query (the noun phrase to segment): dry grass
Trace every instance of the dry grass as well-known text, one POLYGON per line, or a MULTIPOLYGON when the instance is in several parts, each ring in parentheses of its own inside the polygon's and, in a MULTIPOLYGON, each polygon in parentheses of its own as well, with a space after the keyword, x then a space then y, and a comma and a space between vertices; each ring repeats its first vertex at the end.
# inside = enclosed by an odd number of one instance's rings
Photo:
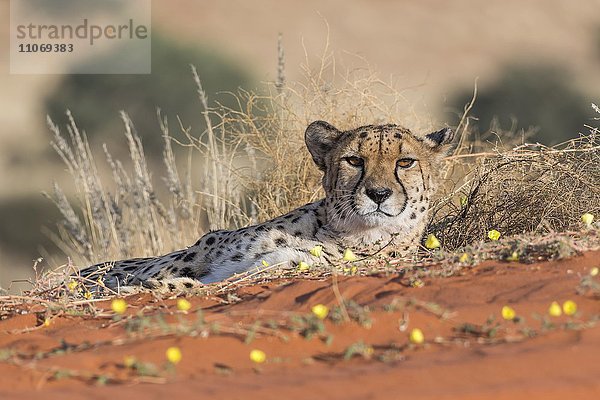
POLYGON ((589 134, 553 147, 526 143, 507 149, 496 143, 492 151, 475 152, 463 142, 447 160, 447 176, 451 177, 433 210, 431 223, 428 229, 438 237, 446 249, 457 249, 486 238, 488 230, 496 229, 504 236, 533 233, 540 235, 580 230, 583 225, 581 219, 582 214, 591 213, 597 216, 600 212, 600 167, 600 135, 596 128, 588 126, 589 134))
POLYGON ((161 254, 193 243, 208 229, 236 228, 271 218, 322 196, 320 176, 305 148, 303 136, 306 125, 317 119, 324 119, 343 129, 376 122, 397 122, 418 129, 430 128, 433 124, 418 119, 416 114, 393 84, 381 81, 367 68, 338 73, 332 56, 324 55, 316 69, 305 68, 305 81, 286 84, 283 73, 283 52, 280 48, 278 80, 274 83, 265 85, 264 93, 241 91, 232 95, 238 100, 238 107, 232 109, 217 104, 211 106, 196 71, 192 66, 192 76, 196 84, 200 106, 208 128, 202 132, 195 132, 178 121, 185 140, 176 142, 170 133, 171 125, 159 114, 158 118, 164 137, 164 169, 153 175, 162 177, 167 191, 157 185, 147 163, 140 138, 127 114, 122 113, 130 159, 125 162, 114 160, 105 146, 104 154, 113 179, 102 178, 98 171, 99 157, 91 152, 84 132, 80 131, 70 113, 66 136, 52 121, 48 121, 54 136, 54 147, 63 159, 75 182, 77 197, 70 203, 57 184, 51 196, 64 216, 56 232, 49 232, 66 255, 79 265, 110 259, 161 254), (174 158, 173 145, 179 147, 178 160, 174 158), (159 196, 164 191, 168 196, 159 196))
MULTIPOLYGON (((393 122, 420 131, 434 128, 432 120, 420 118, 393 83, 382 82, 369 68, 339 71, 333 58, 326 52, 314 70, 304 66, 304 81, 289 83, 285 82, 283 50, 280 45, 278 78, 275 83, 266 85, 264 93, 241 92, 232 95, 239 101, 235 109, 211 105, 193 66, 192 75, 197 87, 200 106, 208 127, 204 132, 196 132, 179 121, 178 126, 186 140, 177 142, 171 137, 169 121, 157 114, 164 138, 164 170, 155 175, 162 176, 168 195, 160 197, 145 158, 140 139, 127 115, 122 114, 130 156, 127 165, 113 159, 105 147, 106 162, 112 172, 112 181, 102 179, 84 133, 80 132, 71 114, 66 139, 55 124, 48 122, 55 135, 54 145, 74 178, 78 196, 71 204, 57 185, 53 197, 64 218, 53 238, 78 266, 110 259, 161 254, 191 244, 208 229, 236 228, 268 219, 321 197, 320 175, 304 147, 303 133, 307 123, 321 118, 343 129, 371 123, 393 122), (172 145, 182 148, 176 153, 185 163, 177 162, 172 145)), ((550 234, 581 229, 581 213, 600 214, 598 193, 600 146, 597 129, 590 126, 588 135, 553 148, 535 144, 519 144, 514 133, 500 133, 488 140, 474 137, 469 130, 468 106, 458 128, 459 143, 443 167, 446 181, 434 206, 429 230, 439 237, 445 249, 454 250, 486 240, 486 232, 494 228, 505 236, 519 234, 550 234)))

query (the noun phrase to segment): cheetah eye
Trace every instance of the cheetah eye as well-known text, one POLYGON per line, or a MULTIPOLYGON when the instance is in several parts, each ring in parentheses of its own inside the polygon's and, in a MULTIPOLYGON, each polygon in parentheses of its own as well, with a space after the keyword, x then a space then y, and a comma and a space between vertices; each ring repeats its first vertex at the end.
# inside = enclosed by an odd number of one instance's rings
POLYGON ((347 162, 347 163, 354 167, 358 167, 357 168, 365 166, 364 165, 364 161, 362 158, 354 156, 350 156, 343 159, 347 162))
POLYGON ((409 169, 410 168, 415 165, 416 160, 414 159, 408 158, 404 158, 397 161, 397 168, 409 169))

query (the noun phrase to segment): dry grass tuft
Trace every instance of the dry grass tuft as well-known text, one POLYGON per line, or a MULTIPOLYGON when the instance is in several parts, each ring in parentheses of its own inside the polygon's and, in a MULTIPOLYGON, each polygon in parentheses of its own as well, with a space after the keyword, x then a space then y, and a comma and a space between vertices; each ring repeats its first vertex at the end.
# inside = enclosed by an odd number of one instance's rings
POLYGON ((505 236, 531 233, 542 235, 558 232, 575 231, 582 229, 581 215, 585 213, 600 214, 600 167, 600 135, 596 128, 588 127, 590 134, 550 148, 540 144, 522 144, 507 150, 497 146, 491 152, 466 153, 460 146, 447 160, 448 176, 459 176, 457 181, 449 181, 434 209, 429 230, 439 238, 444 248, 452 250, 486 239, 488 231, 495 229, 505 236))

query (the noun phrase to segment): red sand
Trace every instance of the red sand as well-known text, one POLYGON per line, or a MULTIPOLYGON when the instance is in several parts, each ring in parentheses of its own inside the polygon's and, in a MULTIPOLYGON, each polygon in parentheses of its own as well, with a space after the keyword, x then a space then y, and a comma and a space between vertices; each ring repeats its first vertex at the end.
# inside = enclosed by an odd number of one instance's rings
MULTIPOLYGON (((353 322, 337 323, 327 320, 324 325, 334 340, 328 345, 318 338, 306 339, 284 328, 259 332, 249 344, 244 343, 248 328, 256 321, 275 320, 289 325, 293 315, 309 315, 312 305, 323 303, 333 308, 338 304, 331 281, 281 281, 239 289, 237 302, 226 305, 222 298, 189 298, 192 308, 187 316, 177 311, 174 299, 158 300, 147 294, 127 297, 129 316, 143 311, 147 315, 163 314, 170 325, 197 321, 195 311, 201 308, 208 323, 218 321, 222 331, 203 337, 168 335, 158 338, 149 334, 134 336, 125 330, 123 322, 114 323, 112 317, 58 316, 47 327, 34 328, 41 323, 33 314, 22 315, 0 322, 0 349, 9 349, 19 355, 16 362, 0 362, 0 399, 91 399, 117 397, 131 399, 198 398, 238 399, 325 398, 363 399, 384 398, 438 399, 539 399, 600 398, 600 327, 593 323, 600 315, 600 300, 575 292, 581 278, 600 265, 600 252, 596 251, 572 259, 528 265, 513 263, 487 262, 472 268, 466 268, 456 277, 425 279, 423 288, 411 288, 400 275, 339 278, 339 290, 343 298, 369 307, 370 327, 353 322), (155 364, 161 371, 157 383, 141 382, 144 378, 122 364, 125 356, 133 356, 141 362, 155 364), (466 323, 482 327, 491 314, 500 325, 493 339, 458 332, 456 328, 466 323), (445 319, 420 306, 384 310, 395 298, 436 304, 453 313, 445 319), (578 304, 578 313, 574 316, 549 317, 546 310, 552 301, 563 302, 569 298, 578 304), (165 350, 170 346, 178 346, 184 356, 175 369, 165 370, 165 350), (58 376, 49 368, 74 370, 85 376, 94 374, 111 378, 102 386, 94 379, 58 376), (344 359, 345 349, 359 341, 372 348, 372 354, 344 359), (79 348, 34 361, 30 357, 87 342, 95 344, 90 348, 79 348), (503 305, 511 305, 522 320, 518 323, 503 320, 499 313, 503 305), (410 345, 408 339, 410 329, 419 327, 425 335, 425 345, 410 345), (248 358, 252 349, 262 349, 267 355, 267 362, 257 365, 248 358), (537 314, 555 323, 555 329, 543 331, 537 314), (530 328, 538 334, 531 338, 523 336, 523 328, 530 328), (103 343, 116 339, 125 339, 126 343, 103 343)), ((101 302, 96 307, 109 310, 110 302, 101 302)))

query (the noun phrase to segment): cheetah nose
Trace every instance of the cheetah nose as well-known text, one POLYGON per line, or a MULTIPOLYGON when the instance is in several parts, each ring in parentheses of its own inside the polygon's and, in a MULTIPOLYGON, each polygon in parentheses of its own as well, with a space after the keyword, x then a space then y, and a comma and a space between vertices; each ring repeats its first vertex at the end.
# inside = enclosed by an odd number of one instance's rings
POLYGON ((388 188, 370 188, 372 189, 367 189, 366 192, 367 196, 376 203, 379 204, 383 203, 383 202, 391 196, 392 192, 392 190, 388 188))

